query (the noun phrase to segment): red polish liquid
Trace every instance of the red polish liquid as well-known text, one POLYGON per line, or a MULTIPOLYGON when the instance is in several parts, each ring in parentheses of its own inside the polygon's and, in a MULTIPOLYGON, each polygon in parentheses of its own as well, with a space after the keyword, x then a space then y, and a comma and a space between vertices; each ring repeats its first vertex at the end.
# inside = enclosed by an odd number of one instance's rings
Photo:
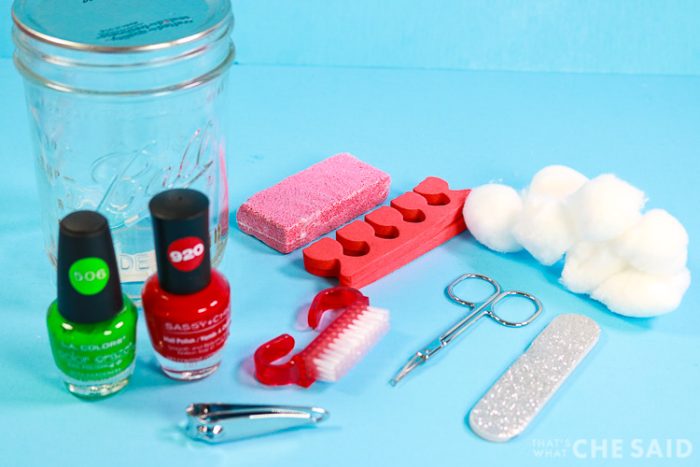
POLYGON ((157 275, 150 277, 146 283, 142 296, 145 315, 152 343, 166 374, 177 379, 184 379, 182 373, 195 373, 185 379, 199 379, 192 376, 204 377, 216 370, 220 361, 220 353, 227 341, 230 319, 230 288, 226 278, 215 270, 211 270, 211 283, 206 288, 193 294, 183 295, 169 293, 161 288, 157 275))

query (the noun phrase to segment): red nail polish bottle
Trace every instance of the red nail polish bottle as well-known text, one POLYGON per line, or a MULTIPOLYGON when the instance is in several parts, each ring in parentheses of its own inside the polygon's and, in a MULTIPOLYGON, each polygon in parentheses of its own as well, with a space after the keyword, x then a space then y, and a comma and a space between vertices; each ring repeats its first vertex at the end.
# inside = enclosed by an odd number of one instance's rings
POLYGON ((158 273, 147 280, 142 293, 144 312, 151 340, 159 362, 166 375, 174 379, 187 381, 201 379, 215 372, 220 363, 223 349, 229 332, 230 312, 230 289, 227 281, 222 274, 211 268, 208 224, 209 200, 203 193, 189 189, 174 189, 157 194, 149 204, 153 225, 158 273))

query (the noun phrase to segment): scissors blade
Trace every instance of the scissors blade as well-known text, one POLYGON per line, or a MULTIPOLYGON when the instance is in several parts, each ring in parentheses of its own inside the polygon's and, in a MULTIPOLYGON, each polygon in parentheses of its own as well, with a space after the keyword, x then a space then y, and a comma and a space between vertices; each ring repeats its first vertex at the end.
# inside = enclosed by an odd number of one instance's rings
POLYGON ((447 345, 442 336, 437 338, 426 347, 420 351, 416 352, 390 381, 391 386, 395 386, 410 373, 418 367, 426 362, 439 351, 447 345))
POLYGON ((427 355, 422 352, 416 352, 408 361, 396 374, 390 381, 391 386, 395 386, 402 380, 410 373, 418 367, 427 361, 428 358, 427 355))

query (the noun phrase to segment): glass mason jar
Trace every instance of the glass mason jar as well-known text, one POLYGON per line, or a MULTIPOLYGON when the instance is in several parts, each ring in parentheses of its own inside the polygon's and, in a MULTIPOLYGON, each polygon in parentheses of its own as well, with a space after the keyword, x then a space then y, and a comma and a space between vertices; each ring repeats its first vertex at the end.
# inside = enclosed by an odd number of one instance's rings
POLYGON ((40 197, 46 250, 55 266, 59 219, 80 208, 100 211, 110 221, 121 277, 128 295, 137 296, 145 279, 155 272, 155 258, 148 202, 152 196, 165 189, 186 187, 200 190, 211 199, 210 222, 212 260, 216 266, 222 258, 228 231, 228 199, 224 118, 226 111, 226 75, 235 53, 230 34, 234 23, 229 0, 16 0, 13 6, 15 63, 24 78, 40 197))

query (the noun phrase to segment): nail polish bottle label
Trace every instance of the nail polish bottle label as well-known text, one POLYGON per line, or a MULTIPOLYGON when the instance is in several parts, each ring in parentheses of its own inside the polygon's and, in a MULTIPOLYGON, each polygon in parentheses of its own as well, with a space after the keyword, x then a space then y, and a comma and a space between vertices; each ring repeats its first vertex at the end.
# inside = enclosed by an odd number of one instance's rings
POLYGON ((110 277, 109 267, 105 261, 99 258, 93 257, 87 257, 79 260, 73 263, 69 270, 69 280, 74 289, 79 293, 83 295, 94 295, 99 293, 104 289, 108 282, 110 277))
POLYGON ((133 364, 135 357, 135 340, 137 313, 134 305, 125 298, 125 309, 111 320, 94 324, 78 324, 65 320, 61 315, 55 302, 49 309, 47 320, 52 351, 57 367, 67 376, 77 381, 98 383, 112 378, 128 370, 133 364))
POLYGON ((200 266, 204 258, 205 248, 204 241, 198 237, 190 236, 173 241, 169 246, 167 250, 168 260, 173 267, 178 270, 184 272, 192 271, 200 266))
POLYGON ((149 326, 156 350, 163 356, 174 361, 186 362, 203 360, 216 353, 224 347, 229 331, 230 310, 228 306, 219 311, 197 320, 178 321, 170 319, 160 320, 152 319, 148 321, 149 326))

